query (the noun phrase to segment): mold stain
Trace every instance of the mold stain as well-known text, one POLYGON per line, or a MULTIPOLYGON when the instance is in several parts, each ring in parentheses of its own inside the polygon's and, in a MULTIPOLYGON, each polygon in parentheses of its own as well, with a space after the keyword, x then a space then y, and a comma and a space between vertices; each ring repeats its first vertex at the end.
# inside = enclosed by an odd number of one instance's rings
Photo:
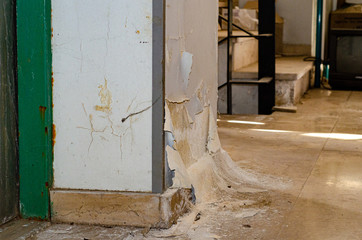
POLYGON ((96 105, 95 108, 96 111, 100 111, 106 113, 111 113, 112 96, 111 92, 108 88, 108 83, 106 78, 105 81, 104 85, 101 85, 98 87, 100 90, 98 94, 100 98, 101 105, 96 105))

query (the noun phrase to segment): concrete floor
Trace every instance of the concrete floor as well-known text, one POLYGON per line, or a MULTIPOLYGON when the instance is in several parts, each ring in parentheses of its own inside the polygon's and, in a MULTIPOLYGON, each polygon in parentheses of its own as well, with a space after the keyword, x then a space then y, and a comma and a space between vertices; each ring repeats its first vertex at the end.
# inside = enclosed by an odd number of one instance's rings
MULTIPOLYGON (((300 239, 321 240, 333 239, 344 240, 362 239, 362 92, 315 90, 311 90, 303 99, 296 113, 275 112, 272 116, 221 116, 218 123, 220 137, 223 147, 241 169, 246 169, 264 180, 265 189, 255 186, 255 190, 232 195, 228 194, 220 196, 219 200, 195 206, 191 212, 179 220, 178 224, 167 230, 134 229, 117 227, 109 228, 69 225, 52 225, 29 239, 93 239, 237 239, 296 240, 300 239), (200 219, 194 218, 199 213, 200 219)), ((0 226, 0 239, 12 239, 4 238, 0 226)))

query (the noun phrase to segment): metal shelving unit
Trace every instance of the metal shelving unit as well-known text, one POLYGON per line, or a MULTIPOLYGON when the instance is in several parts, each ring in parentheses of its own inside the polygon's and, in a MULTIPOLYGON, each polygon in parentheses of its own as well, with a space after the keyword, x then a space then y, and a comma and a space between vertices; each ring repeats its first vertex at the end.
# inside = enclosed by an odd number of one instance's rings
POLYGON ((227 19, 219 15, 219 22, 224 21, 228 23, 227 36, 219 41, 219 45, 227 40, 227 82, 218 87, 220 88, 227 87, 227 114, 232 114, 232 85, 237 84, 258 84, 259 98, 259 114, 271 114, 272 110, 275 105, 275 0, 267 0, 259 1, 259 34, 255 35, 237 25, 233 24, 233 0, 228 0, 227 6, 228 8, 228 19, 227 19), (233 81, 232 74, 233 71, 232 66, 232 42, 233 38, 249 38, 251 37, 259 40, 259 61, 258 80, 233 81), (234 27, 246 33, 248 35, 237 36, 232 34, 233 27, 234 27))

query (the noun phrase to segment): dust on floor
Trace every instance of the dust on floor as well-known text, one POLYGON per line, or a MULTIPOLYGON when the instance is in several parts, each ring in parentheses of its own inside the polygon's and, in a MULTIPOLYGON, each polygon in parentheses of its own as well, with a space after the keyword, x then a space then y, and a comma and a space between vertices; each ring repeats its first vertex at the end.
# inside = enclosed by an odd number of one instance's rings
POLYGON ((241 176, 229 176, 225 178, 224 174, 218 173, 214 181, 218 181, 218 177, 222 177, 222 184, 230 184, 223 187, 216 186, 214 197, 198 203, 172 227, 168 230, 69 225, 54 224, 30 239, 46 240, 51 239, 59 240, 64 239, 74 240, 119 239, 135 240, 141 239, 263 239, 362 239, 362 231, 360 227, 362 222, 362 193, 360 171, 362 164, 362 137, 362 92, 312 90, 303 99, 296 113, 283 113, 277 112, 270 116, 221 116, 218 123, 221 143, 233 160, 232 165, 224 154, 214 164, 220 171, 228 171, 241 176), (341 139, 352 135, 351 139, 341 139), (341 188, 341 183, 345 183, 341 188))

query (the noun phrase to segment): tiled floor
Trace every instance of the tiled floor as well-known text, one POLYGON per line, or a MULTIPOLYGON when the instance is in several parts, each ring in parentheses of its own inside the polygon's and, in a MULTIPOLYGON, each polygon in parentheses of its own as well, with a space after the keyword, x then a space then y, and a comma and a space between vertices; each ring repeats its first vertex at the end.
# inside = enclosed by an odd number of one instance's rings
POLYGON ((282 192, 292 195, 295 199, 290 209, 284 210, 282 224, 278 227, 263 234, 262 239, 317 239, 362 239, 362 92, 312 90, 305 97, 296 114, 281 113, 277 112, 270 116, 224 116, 219 123, 219 131, 222 144, 239 166, 280 177, 291 179, 293 183, 291 188, 282 192), (237 123, 238 121, 251 122, 258 122, 259 125, 237 123), (230 122, 231 118, 235 123, 230 122))
POLYGON ((170 230, 150 230, 119 228, 107 228, 87 226, 53 225, 31 239, 136 239, 218 239, 313 240, 347 240, 362 239, 362 92, 315 90, 311 90, 304 98, 299 106, 297 113, 288 113, 276 112, 269 116, 221 116, 218 124, 221 144, 240 168, 271 179, 264 184, 271 186, 264 191, 246 193, 222 198, 222 201, 210 203, 205 207, 196 206, 194 210, 183 218, 170 230), (277 187, 278 181, 286 182, 288 187, 277 187), (201 216, 200 220, 194 221, 195 215, 200 212, 201 216))

